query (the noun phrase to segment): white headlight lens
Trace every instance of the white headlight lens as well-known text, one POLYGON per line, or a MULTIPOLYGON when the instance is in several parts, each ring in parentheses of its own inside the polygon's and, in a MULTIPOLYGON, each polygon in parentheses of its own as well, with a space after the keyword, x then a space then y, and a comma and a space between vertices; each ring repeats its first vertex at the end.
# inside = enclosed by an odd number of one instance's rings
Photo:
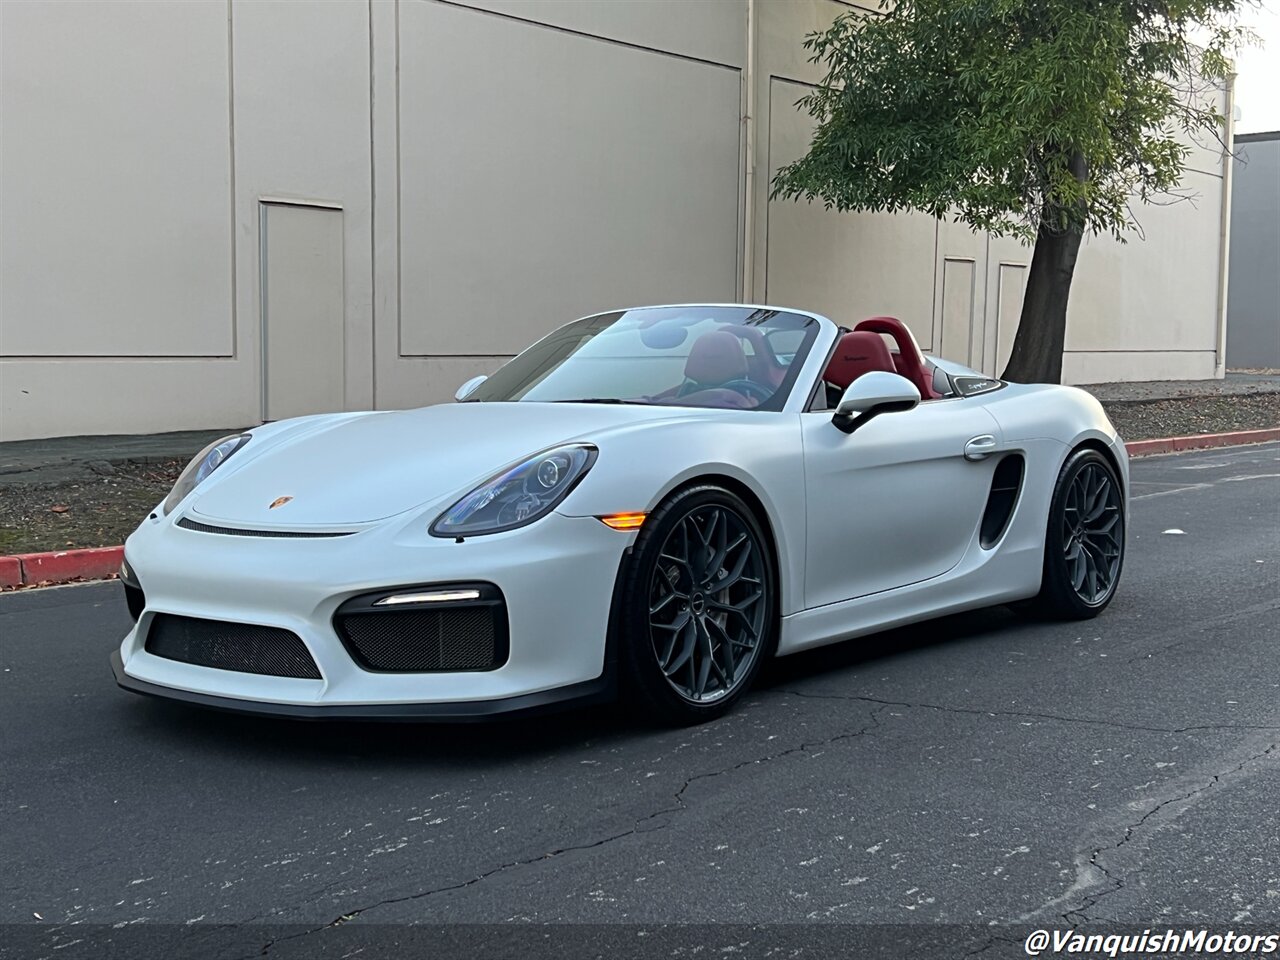
POLYGON ((166 516, 201 482, 228 458, 246 444, 250 438, 250 434, 238 434, 226 437, 214 442, 202 450, 188 465, 179 477, 163 505, 163 511, 166 516))
POLYGON ((543 517, 558 505, 590 468, 596 456, 596 448, 586 445, 567 445, 540 453, 490 479, 462 498, 439 517, 428 530, 434 536, 455 537, 500 532, 529 524, 543 517))

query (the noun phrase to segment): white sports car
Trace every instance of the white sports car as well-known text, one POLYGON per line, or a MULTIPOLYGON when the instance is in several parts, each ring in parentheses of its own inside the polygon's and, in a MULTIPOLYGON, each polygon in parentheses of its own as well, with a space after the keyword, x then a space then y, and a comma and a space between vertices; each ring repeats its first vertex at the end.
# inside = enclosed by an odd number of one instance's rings
POLYGON ((166 500, 130 535, 121 577, 136 624, 111 658, 118 683, 129 690, 227 709, 296 717, 477 719, 621 694, 662 722, 696 722, 724 713, 747 690, 765 659, 944 614, 1014 600, 1054 617, 1092 618, 1113 598, 1123 562, 1128 476, 1126 450, 1097 400, 1074 387, 1008 384, 923 354, 905 326, 893 318, 871 318, 850 331, 806 311, 739 305, 679 305, 613 311, 565 324, 486 378, 468 381, 452 403, 413 410, 319 415, 265 425, 213 443, 191 462, 166 500))

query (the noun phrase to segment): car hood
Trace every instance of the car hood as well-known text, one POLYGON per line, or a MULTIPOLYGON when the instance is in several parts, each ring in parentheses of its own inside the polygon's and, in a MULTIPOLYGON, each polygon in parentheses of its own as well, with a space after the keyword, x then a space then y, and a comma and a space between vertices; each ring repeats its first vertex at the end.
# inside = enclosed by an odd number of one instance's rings
POLYGON ((459 497, 506 466, 561 442, 589 439, 606 431, 633 429, 675 419, 705 416, 710 412, 685 408, 584 404, 522 403, 453 403, 412 410, 313 418, 279 426, 256 445, 252 441, 196 491, 192 508, 201 520, 279 528, 370 523, 440 499, 459 497), (280 498, 291 498, 272 508, 280 498))

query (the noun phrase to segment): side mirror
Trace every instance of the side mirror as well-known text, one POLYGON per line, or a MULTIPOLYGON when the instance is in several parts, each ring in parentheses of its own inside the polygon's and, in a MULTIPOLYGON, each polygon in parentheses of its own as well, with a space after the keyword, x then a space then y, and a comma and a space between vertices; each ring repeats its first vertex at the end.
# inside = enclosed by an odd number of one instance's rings
POLYGON ((851 433, 882 413, 910 410, 919 404, 921 397, 919 390, 912 382, 900 375, 883 371, 871 371, 860 376, 847 388, 840 401, 833 417, 833 424, 845 433, 851 433))
POLYGON ((485 381, 488 379, 487 375, 479 375, 464 382, 457 390, 454 395, 456 401, 461 402, 485 381))

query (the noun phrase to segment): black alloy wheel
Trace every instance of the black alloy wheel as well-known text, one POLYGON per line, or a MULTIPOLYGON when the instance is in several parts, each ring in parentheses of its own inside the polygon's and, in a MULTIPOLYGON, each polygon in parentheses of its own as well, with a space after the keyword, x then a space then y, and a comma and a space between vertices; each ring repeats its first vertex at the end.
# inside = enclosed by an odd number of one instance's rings
POLYGON ((670 723, 696 723, 724 714, 748 688, 776 641, 776 572, 770 545, 754 513, 740 498, 720 487, 705 485, 678 492, 648 517, 635 545, 623 597, 623 683, 632 700, 654 719, 670 723))
POLYGON ((1121 575, 1125 548, 1125 506, 1121 483, 1111 462, 1097 450, 1085 448, 1073 452, 1061 469, 1052 500, 1046 533, 1044 566, 1041 592, 1030 605, 1034 612, 1057 619, 1087 619, 1098 615, 1112 601, 1121 575))

